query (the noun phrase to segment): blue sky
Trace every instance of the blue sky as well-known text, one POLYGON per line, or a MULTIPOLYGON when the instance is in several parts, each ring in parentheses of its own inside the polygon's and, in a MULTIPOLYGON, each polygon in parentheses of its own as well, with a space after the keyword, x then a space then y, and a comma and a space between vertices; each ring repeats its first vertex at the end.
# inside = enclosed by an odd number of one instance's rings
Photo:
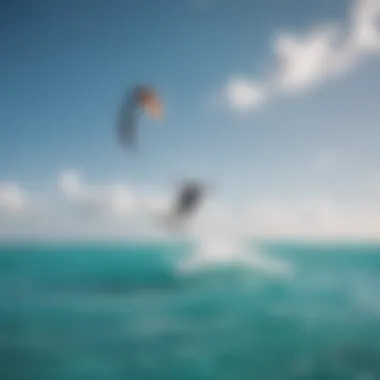
MULTIPOLYGON (((205 178, 214 183, 221 198, 244 201, 271 197, 286 202, 290 199, 319 196, 352 204, 378 202, 377 192, 380 157, 378 148, 380 112, 378 101, 380 93, 380 33, 374 21, 380 10, 378 0, 323 0, 315 3, 296 0, 251 1, 203 0, 112 1, 36 0, 1 3, 0 14, 1 33, 0 90, 2 109, 0 116, 0 180, 4 187, 2 205, 11 210, 10 189, 17 188, 29 202, 36 198, 39 205, 48 193, 50 202, 62 195, 59 178, 74 170, 87 181, 107 188, 112 183, 126 182, 130 187, 147 187, 153 192, 170 188, 174 182, 188 176, 205 178), (145 118, 140 120, 139 154, 127 153, 117 144, 115 132, 116 115, 124 90, 138 82, 151 83, 160 93, 166 105, 165 119, 157 123, 145 118)), ((67 204, 60 202, 60 210, 67 204)))

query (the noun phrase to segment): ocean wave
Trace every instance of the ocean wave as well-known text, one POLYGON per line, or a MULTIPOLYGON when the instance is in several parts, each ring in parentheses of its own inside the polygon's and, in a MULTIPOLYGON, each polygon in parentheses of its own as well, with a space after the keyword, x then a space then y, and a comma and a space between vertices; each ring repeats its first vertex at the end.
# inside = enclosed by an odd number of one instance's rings
POLYGON ((99 245, 84 245, 46 246, 0 250, 0 372, 19 379, 36 378, 124 378, 131 376, 136 379, 185 378, 279 378, 291 379, 312 378, 356 378, 362 373, 378 374, 379 319, 376 307, 380 268, 369 264, 375 257, 365 251, 344 255, 331 248, 282 249, 264 244, 259 245, 226 236, 222 239, 200 238, 191 244, 99 245), (360 356, 361 360, 356 362, 350 358, 360 356), (349 349, 359 345, 360 351, 349 349))
POLYGON ((225 238, 219 236, 217 237, 208 237, 196 240, 193 251, 190 256, 185 258, 181 264, 180 269, 185 272, 203 271, 223 267, 221 266, 243 267, 264 274, 285 277, 293 275, 294 269, 290 262, 272 257, 257 246, 253 248, 245 239, 239 238, 233 238, 229 237, 225 238))

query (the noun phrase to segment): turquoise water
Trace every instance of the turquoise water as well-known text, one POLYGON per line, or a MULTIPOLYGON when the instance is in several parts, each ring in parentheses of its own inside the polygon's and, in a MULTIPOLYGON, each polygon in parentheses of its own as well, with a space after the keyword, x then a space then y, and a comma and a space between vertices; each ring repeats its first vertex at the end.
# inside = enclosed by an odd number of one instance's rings
POLYGON ((285 275, 261 266, 250 265, 237 261, 213 261, 189 271, 182 265, 190 253, 188 248, 178 245, 87 244, 65 245, 42 244, 2 245, 0 251, 0 379, 72 380, 81 379, 105 380, 120 379, 178 379, 259 380, 282 379, 380 379, 380 245, 267 244, 252 248, 252 256, 258 251, 273 262, 285 262, 291 270, 285 275))

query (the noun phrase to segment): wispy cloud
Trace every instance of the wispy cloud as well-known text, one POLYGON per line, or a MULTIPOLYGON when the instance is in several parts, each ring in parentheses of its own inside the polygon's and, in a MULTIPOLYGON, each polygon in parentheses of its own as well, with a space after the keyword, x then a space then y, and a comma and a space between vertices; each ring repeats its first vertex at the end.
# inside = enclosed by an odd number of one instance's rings
POLYGON ((239 111, 245 111, 250 109, 261 105, 265 101, 266 97, 266 93, 264 88, 258 84, 246 78, 242 77, 232 77, 228 82, 225 89, 225 93, 227 100, 231 106, 235 109, 239 111))
POLYGON ((77 170, 63 172, 59 177, 58 182, 59 189, 65 200, 73 209, 82 215, 101 216, 106 216, 120 218, 129 218, 145 212, 157 213, 165 210, 168 206, 168 201, 162 194, 147 194, 126 184, 117 184, 113 183, 92 185, 86 182, 82 176, 77 170))
POLYGON ((297 201, 276 199, 272 199, 253 203, 246 215, 246 230, 249 235, 273 237, 300 238, 364 239, 380 239, 380 210, 379 205, 357 204, 345 204, 327 197, 306 197, 297 201))
MULTIPOLYGON (((48 212, 41 213, 29 211, 38 209, 32 205, 37 204, 19 184, 5 183, 0 186, 0 211, 1 215, 0 232, 1 238, 12 236, 33 236, 45 239, 57 237, 74 238, 157 238, 169 236, 159 219, 169 208, 174 194, 144 193, 131 186, 109 183, 89 184, 80 173, 75 171, 67 171, 59 176, 57 189, 64 202, 60 202, 58 197, 52 197, 58 201, 45 204, 50 207, 48 212), (65 208, 75 212, 67 214, 65 208), (9 218, 17 214, 19 218, 9 218)), ((305 194, 302 198, 294 199, 274 195, 265 199, 248 200, 242 207, 221 199, 212 198, 205 203, 190 225, 189 236, 202 240, 212 238, 216 241, 221 237, 228 240, 232 238, 243 238, 250 236, 276 238, 341 238, 345 239, 366 238, 380 238, 380 203, 366 201, 365 197, 358 198, 349 203, 333 196, 305 194)))
POLYGON ((380 27, 378 21, 380 14, 380 0, 355 0, 344 23, 326 23, 314 26, 305 34, 288 33, 280 32, 275 35, 273 48, 276 60, 274 68, 268 78, 259 81, 230 78, 225 87, 225 100, 234 108, 240 110, 254 109, 258 105, 262 104, 272 96, 285 95, 300 93, 334 78, 341 77, 358 67, 368 56, 380 54, 380 27), (262 83, 259 87, 256 83, 262 83))
MULTIPOLYGON (((37 234, 45 223, 49 223, 50 204, 45 198, 44 202, 42 196, 38 197, 31 193, 23 186, 19 183, 9 181, 0 183, 0 239, 23 236, 37 234)), ((49 230, 42 228, 43 232, 49 230)))
POLYGON ((4 183, 0 183, 0 214, 4 216, 14 216, 22 214, 27 211, 30 205, 30 201, 28 196, 26 192, 18 183, 12 182, 6 182, 4 183))

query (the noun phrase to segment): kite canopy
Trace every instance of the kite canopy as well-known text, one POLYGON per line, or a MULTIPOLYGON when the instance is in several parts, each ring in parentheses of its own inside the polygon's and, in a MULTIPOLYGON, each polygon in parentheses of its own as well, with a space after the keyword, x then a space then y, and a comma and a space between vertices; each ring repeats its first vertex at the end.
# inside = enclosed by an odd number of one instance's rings
POLYGON ((156 92, 152 87, 144 85, 136 86, 133 90, 128 92, 126 97, 122 103, 118 128, 118 134, 119 140, 124 146, 128 145, 130 146, 136 144, 136 134, 138 113, 142 112, 154 119, 160 119, 163 115, 163 105, 161 100, 156 92))
POLYGON ((156 118, 161 118, 163 113, 162 103, 154 89, 147 87, 139 87, 135 89, 135 97, 137 105, 146 111, 151 117, 156 118))

